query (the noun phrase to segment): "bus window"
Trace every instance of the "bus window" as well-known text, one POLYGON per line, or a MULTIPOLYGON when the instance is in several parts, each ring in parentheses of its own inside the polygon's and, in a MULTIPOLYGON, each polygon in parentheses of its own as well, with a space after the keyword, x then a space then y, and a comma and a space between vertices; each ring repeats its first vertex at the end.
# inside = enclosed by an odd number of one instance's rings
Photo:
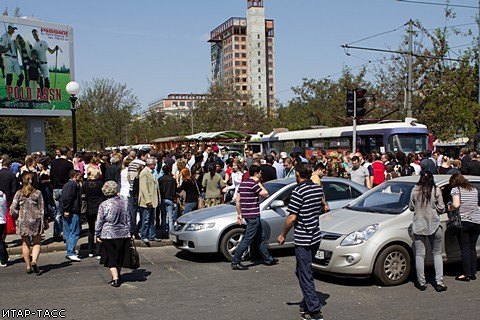
POLYGON ((428 139, 428 135, 418 134, 394 134, 389 137, 388 142, 388 151, 396 152, 401 151, 407 154, 410 152, 420 152, 424 150, 429 150, 428 139))

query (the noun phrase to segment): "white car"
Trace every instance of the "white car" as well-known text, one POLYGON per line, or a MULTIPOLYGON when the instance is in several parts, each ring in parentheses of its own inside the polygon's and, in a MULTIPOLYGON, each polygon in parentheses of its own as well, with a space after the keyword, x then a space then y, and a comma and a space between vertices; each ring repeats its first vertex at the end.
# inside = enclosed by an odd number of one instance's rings
MULTIPOLYGON (((221 253, 224 258, 231 261, 235 251, 243 237, 246 224, 238 225, 236 208, 235 203, 230 203, 202 209, 186 214, 178 219, 170 236, 176 248, 196 253, 221 253)), ((262 224, 268 247, 273 249, 278 247, 277 238, 283 228, 287 214, 286 210, 289 202, 291 193, 297 184, 294 178, 272 180, 264 184, 270 195, 269 197, 261 200, 260 207, 262 224)), ((332 210, 344 206, 368 190, 363 186, 342 178, 330 178, 324 177, 322 181, 326 198, 332 210)), ((293 247, 293 229, 286 237, 285 246, 293 247)))
MULTIPOLYGON (((369 277, 373 275, 378 282, 384 285, 397 285, 407 281, 411 271, 414 258, 412 246, 413 242, 410 229, 414 213, 408 209, 408 205, 412 189, 418 181, 419 176, 410 176, 397 178, 384 183, 364 194, 342 209, 331 212, 321 216, 322 241, 312 264, 315 271, 323 273, 345 277, 369 277)), ((461 261, 459 245, 455 234, 446 231, 447 213, 440 215, 444 236, 442 248, 444 261, 449 262, 461 261)), ((446 204, 451 198, 449 181, 450 175, 435 175, 434 178, 437 186, 441 187, 443 199, 446 204)), ((465 176, 476 187, 480 191, 480 176, 465 176)), ((480 239, 477 243, 477 253, 480 248, 480 239)), ((430 251, 428 251, 426 261, 431 257, 430 251)))

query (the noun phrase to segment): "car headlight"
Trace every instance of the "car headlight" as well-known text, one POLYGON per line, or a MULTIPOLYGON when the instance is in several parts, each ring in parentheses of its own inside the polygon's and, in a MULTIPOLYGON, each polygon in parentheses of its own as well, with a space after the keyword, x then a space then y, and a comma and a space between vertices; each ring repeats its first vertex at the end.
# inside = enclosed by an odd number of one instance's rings
POLYGON ((191 223, 186 226, 185 231, 197 231, 212 228, 215 226, 215 223, 191 223))
POLYGON ((379 225, 377 224, 373 224, 357 230, 351 233, 341 242, 341 246, 348 246, 361 244, 366 241, 373 236, 378 229, 379 225))

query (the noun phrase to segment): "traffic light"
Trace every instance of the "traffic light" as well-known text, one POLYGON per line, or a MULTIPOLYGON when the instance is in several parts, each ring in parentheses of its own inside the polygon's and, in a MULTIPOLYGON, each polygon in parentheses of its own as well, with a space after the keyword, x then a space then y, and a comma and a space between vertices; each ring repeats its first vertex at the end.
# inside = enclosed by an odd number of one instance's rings
POLYGON ((357 117, 361 117, 365 115, 366 111, 365 105, 366 103, 366 99, 365 94, 366 96, 367 90, 365 89, 356 89, 356 115, 357 117))
POLYGON ((355 91, 353 90, 347 90, 346 101, 346 116, 349 117, 353 117, 354 115, 354 107, 355 91))

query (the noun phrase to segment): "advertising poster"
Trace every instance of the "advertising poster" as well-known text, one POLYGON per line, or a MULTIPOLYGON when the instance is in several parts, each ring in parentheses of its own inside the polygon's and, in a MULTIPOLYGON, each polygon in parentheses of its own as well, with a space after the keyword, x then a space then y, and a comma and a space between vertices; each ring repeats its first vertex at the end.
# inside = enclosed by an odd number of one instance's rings
POLYGON ((68 26, 48 23, 29 19, 0 16, 0 52, 2 57, 0 61, 0 110, 2 115, 8 114, 13 115, 33 115, 46 116, 69 115, 70 105, 69 96, 66 91, 66 84, 72 80, 73 50, 73 39, 72 28, 68 26))

